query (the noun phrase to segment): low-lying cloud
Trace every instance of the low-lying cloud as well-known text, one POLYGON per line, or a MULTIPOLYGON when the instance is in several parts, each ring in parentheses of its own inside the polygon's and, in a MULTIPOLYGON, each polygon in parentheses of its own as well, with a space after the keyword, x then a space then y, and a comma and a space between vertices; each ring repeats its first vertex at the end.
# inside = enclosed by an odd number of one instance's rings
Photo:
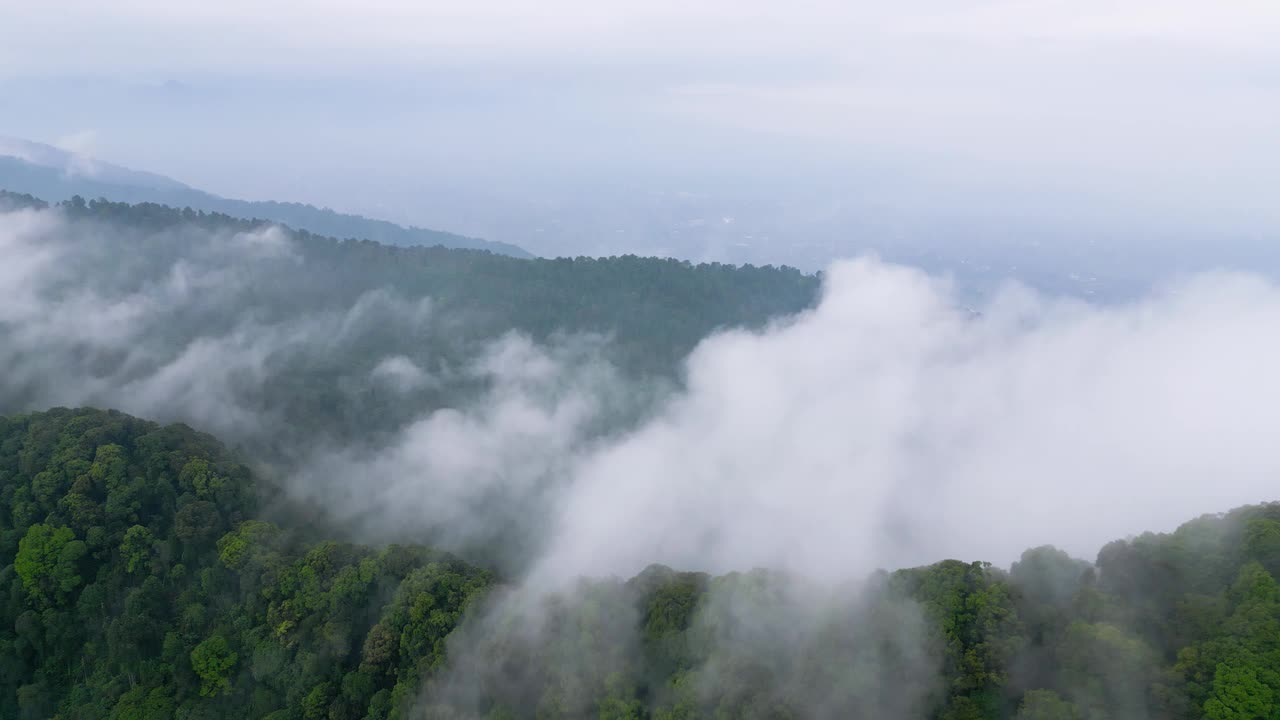
POLYGON ((377 289, 362 294, 349 304, 330 304, 297 311, 251 300, 279 278, 305 276, 303 260, 287 231, 268 225, 242 231, 206 229, 193 225, 152 232, 68 219, 58 210, 22 210, 0 214, 0 360, 7 370, 0 379, 0 406, 6 411, 89 404, 116 408, 164 421, 184 421, 236 443, 259 437, 276 422, 275 433, 284 431, 281 415, 263 399, 276 381, 294 379, 311 365, 340 357, 365 362, 344 369, 347 395, 379 378, 405 392, 430 385, 430 376, 420 366, 432 360, 393 354, 368 361, 357 352, 373 333, 409 336, 428 332, 434 319, 430 300, 377 289))
POLYGON ((1223 274, 1187 279, 1132 305, 1100 307, 1038 296, 1013 287, 976 313, 956 307, 947 284, 909 269, 865 259, 832 266, 818 309, 762 333, 732 332, 705 340, 688 362, 687 389, 650 423, 579 460, 545 570, 552 573, 629 572, 655 561, 719 571, 755 566, 790 567, 823 577, 923 563, 950 557, 1010 562, 1021 549, 1048 541, 1090 558, 1103 542, 1149 529, 1170 529, 1181 520, 1246 503, 1273 499, 1280 460, 1268 431, 1280 422, 1280 343, 1270 336, 1280 320, 1280 288, 1253 277, 1223 274))
POLYGON ((1105 307, 1047 297, 1013 286, 979 309, 961 308, 945 280, 864 258, 832 266, 819 307, 761 332, 731 331, 706 339, 688 360, 684 388, 668 397, 648 420, 623 432, 587 439, 592 422, 616 404, 622 380, 586 357, 552 359, 551 350, 508 338, 506 365, 488 364, 495 388, 471 409, 433 413, 413 425, 360 471, 358 488, 336 511, 456 527, 472 539, 528 514, 537 517, 535 540, 547 545, 532 573, 538 579, 617 574, 628 576, 655 562, 716 572, 774 566, 834 580, 951 557, 1010 563, 1024 549, 1049 542, 1089 559, 1107 541, 1151 529, 1166 530, 1202 513, 1273 499, 1280 463, 1268 431, 1280 421, 1280 345, 1268 332, 1280 322, 1280 288, 1247 274, 1210 274, 1180 280, 1135 303, 1105 307))
POLYGON ((5 410, 92 403, 192 424, 237 442, 279 429, 278 387, 311 366, 358 356, 360 367, 346 369, 325 412, 341 414, 353 397, 413 410, 389 434, 293 446, 298 469, 286 487, 373 539, 417 537, 453 547, 508 547, 507 567, 542 583, 583 575, 632 575, 651 563, 718 572, 768 566, 835 581, 951 557, 1009 563, 1025 548, 1051 542, 1087 559, 1106 541, 1274 496, 1280 461, 1270 429, 1280 426, 1280 339, 1280 287, 1248 274, 1208 274, 1182 279, 1132 303, 1102 306, 1049 297, 1013 286, 979 308, 962 308, 947 281, 868 258, 832 265, 818 307, 759 331, 730 330, 708 338, 691 354, 679 388, 638 382, 603 360, 604 337, 564 336, 544 344, 515 333, 493 339, 462 364, 437 364, 427 344, 412 352, 381 339, 424 332, 441 322, 429 298, 406 298, 385 290, 363 293, 353 302, 288 315, 252 306, 229 321, 212 311, 247 289, 245 272, 306 272, 305 261, 278 230, 204 234, 176 261, 141 271, 114 246, 50 210, 0 214, 0 357, 7 369, 0 383, 5 410), (453 383, 477 389, 466 402, 448 403, 431 394, 453 383))

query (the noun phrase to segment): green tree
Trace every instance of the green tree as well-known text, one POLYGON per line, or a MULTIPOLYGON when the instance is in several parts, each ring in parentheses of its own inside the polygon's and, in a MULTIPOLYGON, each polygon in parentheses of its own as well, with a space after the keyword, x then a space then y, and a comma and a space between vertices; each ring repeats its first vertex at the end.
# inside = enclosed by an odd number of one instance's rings
POLYGON ((1206 702, 1204 708, 1206 720, 1274 720, 1278 717, 1272 688, 1259 679, 1257 668, 1219 664, 1215 672, 1212 695, 1206 702))
POLYGON ((40 606, 56 606, 64 604, 69 596, 83 582, 77 566, 88 550, 83 542, 77 540, 71 528, 37 524, 30 527, 20 543, 14 566, 29 596, 40 606))
POLYGON ((237 662, 238 656, 230 648, 226 639, 220 635, 215 635, 202 642, 191 651, 190 658, 192 668, 201 680, 200 695, 210 697, 215 696, 220 692, 230 688, 230 672, 237 662))
POLYGON ((1053 690, 1030 690, 1025 693, 1014 720, 1081 720, 1081 714, 1075 705, 1063 699, 1053 690))
POLYGON ((1246 527, 1244 547, 1245 551, 1249 557, 1258 562, 1272 574, 1280 573, 1280 521, 1266 518, 1259 518, 1249 522, 1246 527))
POLYGON ((309 693, 302 700, 303 717, 307 720, 320 720, 325 717, 334 695, 333 686, 328 683, 320 683, 313 687, 309 693))
POLYGON ((125 532, 119 551, 127 573, 139 573, 144 571, 152 555, 155 538, 148 528, 138 525, 134 525, 125 532))

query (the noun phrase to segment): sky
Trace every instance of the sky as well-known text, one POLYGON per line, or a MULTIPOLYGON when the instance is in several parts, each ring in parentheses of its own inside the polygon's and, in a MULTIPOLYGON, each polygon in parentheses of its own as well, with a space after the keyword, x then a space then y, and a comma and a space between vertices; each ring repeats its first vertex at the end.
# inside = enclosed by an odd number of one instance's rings
POLYGON ((1280 7, 1266 0, 1209 3, 1186 0, 910 0, 903 2, 579 2, 300 2, 22 2, 0 1, 0 134, 65 145, 231 197, 304 201, 559 251, 630 248, 689 255, 764 244, 781 260, 802 243, 817 243, 815 265, 840 255, 846 235, 924 234, 958 222, 986 233, 993 223, 1027 230, 1072 227, 1088 233, 1274 235, 1280 220, 1273 198, 1280 173, 1280 7), (697 221, 736 220, 735 234, 710 236, 697 221))

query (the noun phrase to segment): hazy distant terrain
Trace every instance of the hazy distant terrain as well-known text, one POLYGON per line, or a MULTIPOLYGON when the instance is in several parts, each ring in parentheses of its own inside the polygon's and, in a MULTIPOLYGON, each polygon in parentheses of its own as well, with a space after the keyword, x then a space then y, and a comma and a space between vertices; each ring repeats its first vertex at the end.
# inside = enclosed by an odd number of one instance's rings
POLYGON ((529 253, 511 244, 487 241, 435 230, 400 226, 389 222, 336 212, 299 203, 259 202, 224 198, 194 189, 166 177, 119 167, 45 145, 0 137, 0 189, 31 194, 56 202, 78 195, 88 199, 104 198, 120 202, 150 202, 283 223, 295 228, 329 236, 374 240, 392 245, 421 245, 481 249, 517 257, 530 257, 529 253))
POLYGON ((392 216, 438 218, 477 237, 405 226, 296 203, 235 201, 199 191, 162 176, 127 169, 41 144, 3 139, 0 143, 0 187, 57 201, 77 195, 123 202, 149 202, 274 221, 322 235, 371 240, 392 245, 422 245, 482 249, 516 257, 595 257, 631 254, 730 264, 785 265, 816 273, 838 259, 868 253, 954 278, 967 295, 983 298, 1009 282, 1018 282, 1044 292, 1106 302, 1129 299, 1186 274, 1218 269, 1245 270, 1280 277, 1280 245, 1267 235, 1222 228, 1211 246, 1199 241, 1205 230, 1112 225, 1067 214, 1052 224, 1036 217, 1036 210, 1019 207, 1036 199, 1011 194, 1003 215, 954 197, 944 206, 921 199, 915 204, 885 205, 886 192, 872 178, 799 195, 787 187, 775 192, 745 183, 696 181, 686 187, 657 179, 589 184, 547 183, 513 196, 504 182, 482 191, 466 182, 424 181, 422 191, 392 216))

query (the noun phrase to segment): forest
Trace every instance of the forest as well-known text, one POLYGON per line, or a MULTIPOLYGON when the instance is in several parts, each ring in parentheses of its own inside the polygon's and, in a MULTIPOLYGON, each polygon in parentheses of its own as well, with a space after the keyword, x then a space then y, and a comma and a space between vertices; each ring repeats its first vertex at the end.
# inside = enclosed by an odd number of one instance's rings
POLYGON ((0 191, 0 210, 36 209, 50 225, 9 250, 12 255, 54 252, 57 257, 16 279, 12 290, 43 309, 22 318, 41 339, 38 348, 19 338, 13 323, 0 323, 0 356, 13 370, 0 380, 0 412, 81 403, 117 407, 140 394, 122 392, 187 360, 192 347, 223 353, 218 404, 232 404, 244 414, 273 416, 270 426, 246 432, 243 423, 209 427, 222 420, 166 398, 139 410, 164 419, 198 422, 254 454, 288 462, 319 442, 374 442, 426 411, 466 404, 487 386, 469 370, 493 343, 514 333, 538 343, 564 338, 598 346, 605 360, 635 382, 678 383, 681 360, 706 336, 725 327, 758 328, 811 307, 817 301, 821 278, 790 268, 721 265, 642 257, 523 259, 478 250, 381 244, 374 241, 323 237, 266 222, 145 203, 133 205, 76 197, 52 207, 37 198, 0 191), (81 328, 55 327, 58 306, 103 326, 128 316, 133 334, 105 338, 81 328), (399 359, 384 379, 416 382, 369 382, 385 358, 399 359), (63 390, 69 386, 86 390, 70 399, 63 390))
POLYGON ((1170 534, 1145 534, 1109 543, 1090 564, 1048 546, 1027 550, 1009 570, 962 560, 876 574, 855 588, 824 588, 766 570, 716 576, 655 566, 628 580, 590 579, 532 602, 506 602, 520 591, 507 578, 431 548, 409 545, 374 547, 299 539, 297 533, 259 518, 265 485, 212 437, 180 424, 164 426, 112 411, 58 409, 0 420, 0 676, 3 718, 239 718, 369 720, 388 718, 782 718, 839 717, 1054 720, 1158 718, 1271 719, 1280 711, 1280 505, 1258 505, 1194 519, 1170 534))
MULTIPOLYGON (((458 509, 432 494, 455 525, 498 525, 503 532, 464 545, 422 523, 389 539, 331 522, 323 504, 298 499, 299 467, 340 457, 375 457, 425 418, 464 418, 475 403, 502 404, 507 364, 534 373, 553 415, 588 398, 608 407, 584 425, 585 442, 640 419, 688 379, 687 359, 707 337, 733 327, 750 334, 795 321, 820 302, 822 278, 789 268, 709 265, 654 258, 521 259, 479 251, 332 239, 257 221, 155 205, 74 199, 52 207, 33 197, 0 193, 7 302, 0 314, 0 673, 0 718, 363 720, 434 718, 639 720, 853 718, 909 720, 1278 720, 1280 712, 1280 504, 1251 505, 1193 519, 1171 532, 1116 539, 1087 561, 1047 545, 1028 549, 1008 568, 968 556, 832 582, 769 567, 716 573, 655 564, 629 577, 595 576, 547 587, 526 580, 553 494, 537 495, 564 467, 537 468, 527 495, 481 492, 458 509)), ((378 471, 403 471, 424 460, 412 454, 407 463, 340 477, 348 492, 373 493, 378 471)), ((510 473, 525 459, 484 445, 510 473)), ((543 417, 517 402, 518 428, 543 417)), ((532 434, 534 446, 557 436, 532 434)))

